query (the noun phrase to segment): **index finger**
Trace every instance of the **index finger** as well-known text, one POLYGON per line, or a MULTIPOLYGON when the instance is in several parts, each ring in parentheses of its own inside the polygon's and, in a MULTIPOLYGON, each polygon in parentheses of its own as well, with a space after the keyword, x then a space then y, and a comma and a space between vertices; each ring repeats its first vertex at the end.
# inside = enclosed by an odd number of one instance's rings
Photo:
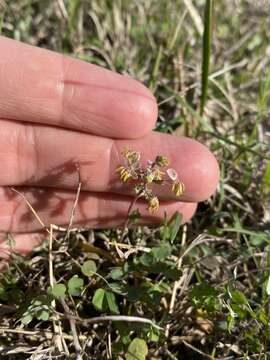
POLYGON ((30 46, 4 37, 0 37, 0 47, 1 51, 0 64, 0 117, 5 119, 39 123, 73 129, 106 137, 123 138, 136 138, 145 135, 154 127, 157 116, 157 106, 155 98, 144 85, 126 76, 121 75, 97 66, 50 51, 30 46))

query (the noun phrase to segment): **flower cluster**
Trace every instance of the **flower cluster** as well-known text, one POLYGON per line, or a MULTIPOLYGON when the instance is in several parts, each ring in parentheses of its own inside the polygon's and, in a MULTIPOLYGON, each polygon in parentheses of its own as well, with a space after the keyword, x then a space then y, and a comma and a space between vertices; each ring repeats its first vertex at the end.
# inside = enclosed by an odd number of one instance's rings
POLYGON ((141 157, 139 152, 130 150, 125 147, 121 153, 124 159, 124 165, 119 165, 116 170, 120 177, 120 179, 124 182, 134 181, 134 188, 137 198, 142 197, 147 201, 149 212, 154 213, 159 209, 159 199, 153 192, 151 186, 153 183, 161 185, 169 182, 171 185, 171 189, 174 194, 179 197, 182 195, 185 190, 184 184, 179 180, 177 172, 174 169, 170 168, 165 171, 161 170, 169 165, 169 160, 166 156, 158 155, 154 161, 148 161, 146 168, 141 164, 140 159, 141 157))

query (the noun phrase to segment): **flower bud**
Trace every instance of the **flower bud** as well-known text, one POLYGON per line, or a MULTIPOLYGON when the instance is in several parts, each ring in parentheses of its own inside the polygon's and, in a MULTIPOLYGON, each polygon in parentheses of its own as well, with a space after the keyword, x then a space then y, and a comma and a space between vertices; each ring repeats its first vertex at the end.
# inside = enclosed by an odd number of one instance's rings
POLYGON ((116 172, 120 174, 120 178, 123 182, 127 182, 132 176, 130 172, 123 166, 118 166, 116 170, 116 172))
POLYGON ((157 197, 155 196, 151 198, 148 203, 148 209, 150 213, 152 213, 156 212, 159 208, 159 201, 157 197))
POLYGON ((175 181, 177 182, 174 182, 172 187, 172 191, 175 195, 179 197, 184 193, 185 189, 185 187, 183 183, 179 181, 175 181))
POLYGON ((170 162, 169 163, 169 159, 166 156, 158 155, 155 160, 155 163, 159 166, 168 166, 170 162))
POLYGON ((138 152, 129 150, 128 148, 124 148, 121 153, 126 160, 128 161, 129 165, 135 164, 135 163, 139 162, 140 158, 140 153, 138 152))
POLYGON ((155 169, 153 173, 154 175, 154 181, 162 181, 163 179, 163 175, 164 175, 166 174, 158 169, 155 169))

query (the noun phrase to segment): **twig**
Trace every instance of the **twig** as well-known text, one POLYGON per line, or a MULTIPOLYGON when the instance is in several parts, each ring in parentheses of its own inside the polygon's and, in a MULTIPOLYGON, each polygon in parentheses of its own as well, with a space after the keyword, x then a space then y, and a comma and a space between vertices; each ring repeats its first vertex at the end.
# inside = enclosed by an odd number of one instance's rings
MULTIPOLYGON (((118 243, 116 244, 120 247, 118 248, 128 249, 128 250, 132 249, 138 251, 142 251, 147 253, 151 252, 151 249, 147 247, 141 246, 134 246, 127 244, 122 243, 118 243)), ((114 242, 109 241, 108 243, 109 245, 113 245, 116 243, 114 242)))
MULTIPOLYGON (((42 337, 48 340, 51 340, 55 335, 55 333, 50 331, 44 330, 26 330, 19 328, 12 329, 5 327, 0 327, 0 335, 5 333, 9 333, 20 334, 31 337, 38 337, 38 338, 42 337)), ((70 341, 74 340, 73 335, 69 335, 65 333, 61 333, 62 337, 66 340, 70 340, 70 341)), ((82 341, 86 341, 88 337, 85 335, 79 335, 78 338, 82 341)))
MULTIPOLYGON (((52 244, 53 234, 53 229, 51 224, 50 228, 48 256, 49 266, 49 280, 51 288, 53 288, 54 283, 53 266, 52 244)), ((53 325, 55 336, 55 342, 58 349, 60 353, 63 352, 63 346, 60 335, 61 333, 61 329, 60 325, 56 323, 58 319, 53 319, 53 325)), ((55 308, 56 304, 55 300, 52 300, 51 304, 52 308, 55 308)))
MULTIPOLYGON (((95 246, 91 244, 81 241, 80 246, 81 248, 84 252, 95 253, 102 256, 103 257, 110 261, 114 263, 115 261, 114 257, 107 251, 101 248, 95 246)), ((115 243, 113 243, 111 244, 115 245, 115 243)))
MULTIPOLYGON (((7 346, 0 346, 0 354, 3 355, 9 355, 21 353, 28 354, 32 354, 37 352, 37 347, 36 346, 32 347, 24 346, 20 346, 14 345, 16 346, 5 347, 7 346)), ((50 347, 46 349, 42 349, 38 350, 39 353, 47 353, 51 351, 50 347)))
MULTIPOLYGON (((163 331, 165 330, 161 327, 157 325, 151 320, 146 318, 134 316, 116 315, 108 315, 90 318, 91 319, 86 319, 78 317, 72 315, 73 318, 78 321, 82 322, 86 324, 92 324, 102 322, 112 321, 113 322, 130 322, 145 323, 150 325, 159 330, 163 331)), ((71 315, 67 316, 70 317, 70 316, 71 315)))
MULTIPOLYGON (((183 275, 178 281, 175 281, 173 288, 170 304, 169 309, 169 314, 171 314, 173 313, 176 297, 177 291, 182 284, 184 279, 183 275)), ((181 244, 181 249, 185 246, 187 234, 187 227, 188 226, 184 225, 183 230, 181 244)), ((180 269, 182 265, 182 260, 183 258, 180 253, 180 256, 178 257, 177 268, 178 269, 180 269)), ((168 337, 169 335, 170 327, 170 323, 168 323, 166 327, 165 336, 168 337)))
POLYGON ((80 344, 79 339, 76 328, 75 319, 71 316, 68 315, 70 314, 72 315, 68 306, 63 298, 60 298, 60 301, 69 320, 71 330, 73 338, 73 342, 76 353, 76 359, 79 360, 83 360, 82 355, 81 356, 82 349, 80 344))
POLYGON ((112 359, 112 349, 111 336, 111 332, 109 328, 108 333, 108 353, 109 359, 112 359))
MULTIPOLYGON (((38 215, 34 208, 33 208, 31 204, 23 193, 20 192, 16 189, 12 187, 10 189, 16 193, 23 198, 27 205, 30 209, 34 215, 37 220, 45 231, 50 235, 50 229, 46 226, 38 215)), ((55 225, 51 224, 52 229, 56 227, 55 225)), ((53 240, 57 241, 57 239, 52 235, 53 236, 53 240)))
MULTIPOLYGON (((260 355, 266 355, 266 356, 270 355, 270 351, 267 351, 265 352, 252 354, 249 356, 250 360, 255 359, 253 360, 257 359, 258 360, 260 355)), ((234 354, 233 356, 229 356, 224 358, 223 360, 245 360, 247 359, 246 356, 244 356, 236 357, 234 354)))
POLYGON ((42 227, 43 228, 47 230, 47 232, 51 233, 50 232, 50 230, 48 228, 42 221, 35 210, 30 203, 24 194, 15 189, 16 188, 11 187, 12 192, 13 191, 19 195, 23 198, 30 209, 33 213, 36 218, 42 227))
POLYGON ((190 348, 191 349, 195 352, 201 355, 206 358, 211 360, 215 360, 215 358, 203 352, 192 345, 184 340, 182 340, 182 342, 185 346, 190 348))
POLYGON ((72 209, 69 223, 67 229, 66 234, 64 240, 65 241, 67 241, 69 238, 70 233, 72 225, 75 212, 76 207, 78 203, 80 193, 82 185, 81 181, 80 180, 78 186, 76 196, 72 209))
POLYGON ((64 19, 66 20, 68 19, 68 15, 67 10, 66 8, 63 0, 57 0, 58 5, 61 13, 64 19))
POLYGON ((135 196, 129 206, 126 219, 124 225, 123 224, 123 229, 120 240, 121 244, 123 242, 125 234, 125 232, 128 226, 129 218, 131 211, 133 208, 136 202, 139 198, 141 195, 141 193, 139 193, 136 197, 135 196))
POLYGON ((178 360, 167 348, 165 351, 168 356, 171 360, 178 360))
POLYGON ((199 234, 196 239, 192 241, 192 242, 187 248, 180 256, 179 259, 183 259, 193 248, 208 241, 208 240, 205 235, 206 234, 199 234))
MULTIPOLYGON (((127 214, 121 235, 120 239, 120 243, 122 243, 123 242, 126 231, 127 227, 128 229, 129 218, 132 210, 136 202, 141 196, 143 194, 139 193, 138 195, 134 197, 130 204, 128 209, 127 214)), ((118 255, 121 259, 125 258, 125 254, 124 253, 118 246, 117 242, 114 242, 114 244, 116 251, 118 255)))

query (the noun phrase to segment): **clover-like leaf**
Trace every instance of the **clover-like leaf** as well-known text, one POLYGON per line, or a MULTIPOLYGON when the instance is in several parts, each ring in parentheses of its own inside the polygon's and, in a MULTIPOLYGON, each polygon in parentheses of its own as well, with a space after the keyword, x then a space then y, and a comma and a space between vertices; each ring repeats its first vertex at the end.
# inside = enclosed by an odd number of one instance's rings
POLYGON ((95 291, 92 301, 92 303, 97 310, 101 311, 105 311, 106 306, 106 302, 105 295, 106 293, 104 289, 100 288, 95 291))
POLYGON ((96 274, 97 266, 96 268, 96 263, 92 260, 88 260, 82 265, 81 270, 83 274, 89 277, 93 275, 95 272, 96 274))
POLYGON ((148 352, 148 348, 146 343, 145 340, 144 340, 140 338, 134 338, 130 344, 127 351, 126 356, 126 360, 145 360, 148 352))
POLYGON ((118 314, 119 314, 119 310, 115 295, 114 294, 114 293, 110 291, 106 291, 105 294, 108 307, 111 313, 118 314))
POLYGON ((70 295, 75 296, 80 296, 80 295, 82 291, 83 285, 84 287, 84 282, 82 278, 78 277, 78 275, 74 275, 68 282, 68 291, 70 295))
POLYGON ((61 283, 57 283, 59 284, 54 284, 51 291, 54 297, 58 298, 63 297, 65 296, 66 290, 66 286, 63 284, 61 283))

